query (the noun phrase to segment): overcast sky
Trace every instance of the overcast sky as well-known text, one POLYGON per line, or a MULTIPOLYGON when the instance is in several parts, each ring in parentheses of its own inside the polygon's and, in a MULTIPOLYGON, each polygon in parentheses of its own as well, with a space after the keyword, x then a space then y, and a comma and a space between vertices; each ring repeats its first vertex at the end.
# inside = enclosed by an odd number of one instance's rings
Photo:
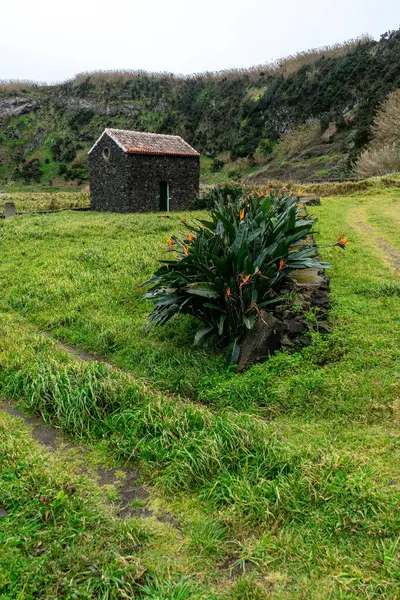
POLYGON ((289 55, 297 51, 342 41, 367 33, 378 39, 381 33, 400 27, 400 0, 199 0, 51 0, 0 0, 1 16, 0 53, 0 79, 29 79, 52 82, 66 79, 79 72, 90 70, 121 69, 125 68, 187 73, 259 64, 289 55))

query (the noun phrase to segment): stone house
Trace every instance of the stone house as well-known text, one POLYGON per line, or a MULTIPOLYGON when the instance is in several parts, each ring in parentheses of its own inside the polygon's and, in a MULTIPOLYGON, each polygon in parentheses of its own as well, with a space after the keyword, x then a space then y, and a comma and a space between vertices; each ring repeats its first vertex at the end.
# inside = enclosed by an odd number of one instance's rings
POLYGON ((89 151, 89 172, 91 209, 101 211, 128 212, 165 211, 187 209, 191 199, 197 195, 199 189, 200 167, 200 154, 179 136, 114 129, 106 129, 89 151))

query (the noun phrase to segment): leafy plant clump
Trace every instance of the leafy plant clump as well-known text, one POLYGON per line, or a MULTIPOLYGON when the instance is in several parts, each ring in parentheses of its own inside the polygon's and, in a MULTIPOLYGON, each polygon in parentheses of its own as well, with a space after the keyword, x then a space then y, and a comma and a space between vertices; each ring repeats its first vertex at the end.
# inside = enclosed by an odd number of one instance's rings
POLYGON ((199 210, 208 209, 212 209, 216 204, 220 204, 224 206, 237 201, 243 196, 244 190, 243 186, 238 183, 225 183, 213 186, 208 189, 193 200, 191 208, 199 210))
POLYGON ((247 329, 252 329, 264 308, 273 306, 281 299, 285 282, 294 270, 310 268, 324 268, 331 265, 317 261, 317 248, 310 235, 316 220, 306 217, 298 204, 298 196, 286 190, 268 190, 264 192, 245 191, 239 201, 226 205, 218 203, 212 211, 210 220, 201 220, 195 225, 186 224, 190 233, 183 239, 176 237, 169 238, 169 251, 177 254, 176 260, 164 260, 152 279, 145 283, 153 286, 145 296, 154 300, 154 309, 149 318, 149 324, 163 325, 175 315, 189 314, 201 321, 204 326, 196 333, 195 343, 217 333, 225 343, 232 345, 232 362, 236 362, 240 349, 238 343, 247 329))

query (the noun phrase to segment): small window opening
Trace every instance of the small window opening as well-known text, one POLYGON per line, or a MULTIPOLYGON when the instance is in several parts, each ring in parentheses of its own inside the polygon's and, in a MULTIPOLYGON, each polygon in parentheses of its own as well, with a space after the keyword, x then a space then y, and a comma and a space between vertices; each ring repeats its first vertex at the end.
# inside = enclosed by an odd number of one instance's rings
POLYGON ((104 148, 103 152, 103 156, 104 160, 108 161, 110 156, 110 152, 109 148, 105 147, 107 148, 104 148))

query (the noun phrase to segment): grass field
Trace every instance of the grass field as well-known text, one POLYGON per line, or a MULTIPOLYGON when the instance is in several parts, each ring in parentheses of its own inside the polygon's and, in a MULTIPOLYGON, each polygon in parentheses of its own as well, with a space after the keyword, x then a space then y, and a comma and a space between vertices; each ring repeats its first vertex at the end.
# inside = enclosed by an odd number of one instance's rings
MULTIPOLYGON (((77 474, 87 518, 68 497, 55 523, 41 520, 37 497, 48 494, 38 488, 50 486, 54 497, 63 486, 62 459, 54 456, 55 466, 49 473, 38 446, 31 449, 25 426, 10 417, 1 417, 0 426, 10 434, 1 436, 0 504, 12 515, 0 522, 0 547, 8 560, 0 560, 0 598, 59 598, 247 599, 399 598, 400 592, 399 532, 400 454, 400 239, 399 235, 400 189, 392 187, 373 194, 328 197, 312 211, 319 219, 317 241, 327 244, 344 234, 352 241, 345 253, 334 247, 322 250, 322 258, 331 262, 331 335, 321 336, 310 314, 314 342, 300 354, 276 354, 267 364, 254 366, 242 376, 227 370, 219 348, 199 349, 192 346, 196 325, 189 317, 174 321, 163 328, 143 333, 150 307, 139 285, 151 275, 158 259, 165 257, 166 238, 184 228, 177 216, 70 213, 17 217, 0 223, 0 392, 92 447, 109 459, 137 467, 151 492, 154 511, 167 509, 180 524, 179 530, 161 528, 150 519, 119 521, 99 498, 98 488, 77 474), (57 339, 108 359, 115 367, 100 362, 80 363, 55 343, 57 339), (53 571, 49 573, 50 552, 37 555, 31 550, 42 538, 52 539, 57 551, 53 571), (96 577, 80 558, 100 547, 96 577), (76 557, 76 568, 64 577, 66 557, 76 557), (32 476, 39 486, 26 493, 32 476), (131 527, 128 544, 123 529, 131 527), (119 557, 108 564, 106 556, 119 557)), ((186 213, 187 220, 200 214, 186 213)))

